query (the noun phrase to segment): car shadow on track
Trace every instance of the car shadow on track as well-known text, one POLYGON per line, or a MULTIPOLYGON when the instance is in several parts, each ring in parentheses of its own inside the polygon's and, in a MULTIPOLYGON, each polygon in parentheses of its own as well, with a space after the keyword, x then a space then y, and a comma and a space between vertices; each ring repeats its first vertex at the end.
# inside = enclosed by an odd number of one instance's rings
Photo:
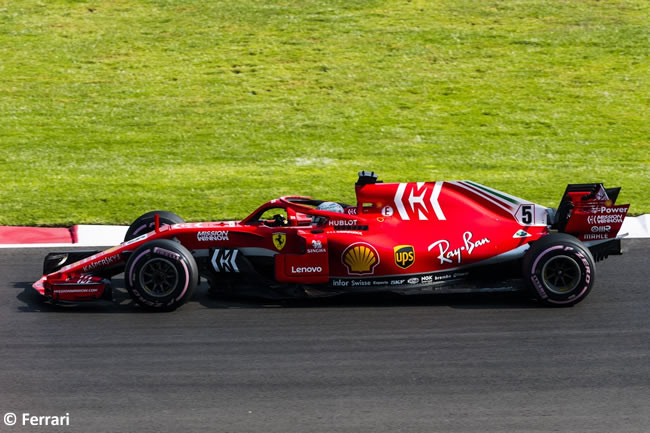
MULTIPOLYGON (((460 309, 513 309, 542 308, 523 293, 500 293, 440 295, 413 295, 407 296, 390 293, 358 294, 347 294, 330 297, 278 300, 230 295, 214 295, 208 294, 204 284, 196 290, 192 298, 185 307, 181 307, 178 311, 186 310, 188 306, 221 309, 241 308, 249 309, 284 308, 310 308, 417 307, 427 306, 460 309)), ((116 288, 112 289, 112 300, 103 300, 76 303, 66 302, 53 303, 36 292, 32 287, 32 282, 14 282, 13 287, 22 291, 15 297, 19 302, 18 311, 27 313, 42 312, 54 313, 58 312, 77 313, 152 313, 137 306, 124 289, 116 288)), ((114 280, 115 288, 123 285, 121 280, 114 280)))
POLYGON ((390 293, 375 293, 373 294, 347 294, 323 298, 316 298, 281 300, 271 300, 259 298, 242 297, 230 295, 221 295, 217 296, 205 294, 200 295, 193 300, 208 308, 320 308, 399 307, 420 307, 424 306, 439 307, 445 307, 457 309, 516 309, 539 308, 542 307, 526 295, 518 293, 478 294, 412 295, 407 296, 390 293))

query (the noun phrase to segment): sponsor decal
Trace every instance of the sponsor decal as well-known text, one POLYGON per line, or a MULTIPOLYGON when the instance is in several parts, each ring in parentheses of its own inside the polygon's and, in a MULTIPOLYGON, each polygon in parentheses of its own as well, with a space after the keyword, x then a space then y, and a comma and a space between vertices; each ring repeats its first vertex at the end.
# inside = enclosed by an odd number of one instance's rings
POLYGON ((118 262, 121 258, 121 254, 117 254, 113 256, 106 257, 96 262, 88 264, 82 268, 82 272, 88 272, 98 268, 102 268, 118 262))
POLYGON ((371 282, 370 281, 358 280, 352 280, 351 283, 352 286, 370 286, 371 284, 371 282))
POLYGON ((394 211, 392 207, 390 206, 384 206, 381 211, 382 215, 386 217, 389 217, 393 215, 394 211))
POLYGON ((59 287, 57 290, 53 290, 53 293, 58 294, 82 293, 96 293, 100 292, 98 287, 88 288, 78 289, 80 288, 63 288, 59 287))
POLYGON ((239 251, 237 250, 223 249, 215 249, 211 261, 214 269, 218 272, 239 273, 238 267, 236 263, 236 259, 239 251))
POLYGON ((605 213, 609 214, 613 213, 624 214, 627 212, 627 206, 615 207, 608 207, 602 206, 600 209, 600 213, 605 213))
MULTIPOLYGON (((427 277, 427 282, 438 282, 455 279, 466 277, 470 272, 451 272, 453 273, 435 274, 427 277)), ((425 282, 423 276, 422 282, 425 282)))
POLYGON ((587 222, 592 225, 601 224, 612 224, 623 223, 624 218, 628 210, 629 205, 623 205, 619 206, 610 207, 606 206, 601 206, 595 210, 595 214, 589 215, 587 218, 587 222))
POLYGON ((181 260, 181 256, 178 254, 172 251, 165 249, 157 247, 156 246, 153 250, 153 254, 154 253, 171 258, 175 260, 181 260))
POLYGON ((591 232, 594 233, 609 233, 611 230, 611 226, 607 225, 608 226, 592 226, 591 228, 591 232))
POLYGON ((291 269, 291 273, 295 274, 310 273, 322 273, 322 267, 318 266, 312 267, 313 266, 307 267, 296 267, 292 266, 291 269))
POLYGON ((342 226, 344 227, 339 226, 335 226, 334 229, 334 230, 338 231, 342 231, 343 229, 362 230, 368 230, 368 226, 366 225, 358 225, 354 226, 342 226))
POLYGON ((202 242, 207 241, 229 241, 229 232, 225 231, 198 231, 197 234, 197 240, 202 242))
POLYGON ((357 208, 355 207, 349 207, 345 209, 345 212, 349 215, 357 215, 357 208))
POLYGON ((345 279, 347 280, 339 279, 334 279, 330 284, 334 287, 364 287, 373 286, 377 287, 382 286, 388 286, 392 283, 387 280, 373 280, 351 279, 345 279))
POLYGON ((450 271, 448 272, 406 277, 402 278, 379 277, 364 279, 358 278, 335 278, 330 280, 330 285, 334 287, 348 287, 371 286, 375 287, 402 286, 422 284, 436 285, 436 283, 443 284, 448 281, 458 280, 458 279, 469 276, 469 272, 458 272, 450 271))
POLYGON ((358 220, 354 219, 356 220, 330 220, 328 223, 329 226, 342 227, 349 226, 353 226, 357 225, 358 220))
MULTIPOLYGON (((615 214, 611 215, 594 215, 586 217, 589 224, 602 224, 619 223, 623 223, 624 215, 620 214, 615 214)), ((627 209, 622 209, 624 213, 627 209)), ((606 209, 611 209, 610 207, 606 209)))
POLYGON ((531 277, 531 281, 537 292, 540 296, 543 299, 549 298, 545 291, 542 285, 537 276, 538 275, 532 275, 531 277))
POLYGON ((410 245, 402 245, 394 247, 394 256, 396 265, 402 269, 406 269, 414 264, 415 258, 414 247, 410 245))
POLYGON ((428 184, 424 182, 418 182, 416 183, 399 183, 394 199, 394 202, 400 217, 404 220, 410 220, 411 218, 419 220, 428 220, 434 216, 439 220, 447 220, 439 204, 438 200, 442 187, 443 182, 435 182, 432 187, 428 184))
POLYGON ((337 230, 336 233, 339 234, 350 234, 359 235, 363 235, 364 233, 360 231, 346 230, 337 230))
POLYGON ((513 236, 513 238, 522 238, 531 237, 532 235, 524 230, 523 229, 519 229, 513 236))
POLYGON ((472 232, 466 231, 463 235, 463 245, 452 249, 448 240, 439 240, 429 245, 428 251, 431 251, 437 248, 439 254, 437 257, 441 265, 446 264, 451 264, 456 258, 457 264, 461 264, 464 254, 471 255, 475 249, 490 243, 490 239, 486 238, 479 239, 475 241, 471 240, 473 236, 472 232))
POLYGON ((92 279, 93 277, 89 275, 81 275, 83 276, 76 277, 76 279, 73 277, 68 279, 69 282, 79 284, 90 284, 92 283, 92 279))
POLYGON ((379 255, 374 247, 366 243, 361 242, 352 244, 346 248, 341 257, 342 263, 346 266, 347 270, 350 275, 370 275, 374 273, 375 267, 379 264, 380 260, 379 255))
POLYGON ((312 247, 306 250, 308 254, 313 253, 322 253, 326 251, 322 246, 322 242, 318 240, 313 240, 311 241, 312 247))
POLYGON ((286 244, 286 233, 282 232, 276 232, 272 234, 273 245, 275 246, 278 251, 282 250, 286 244))
POLYGON ((382 217, 378 217, 376 218, 378 222, 384 222, 384 218, 382 217))
POLYGON ((609 239, 609 235, 606 233, 598 233, 594 234, 587 234, 583 235, 584 240, 598 240, 609 239))
MULTIPOLYGON (((589 284, 591 276, 591 271, 589 263, 586 258, 582 253, 576 251, 576 255, 580 258, 583 263, 585 267, 585 284, 589 284)), ((586 286, 583 288, 586 289, 586 286)))

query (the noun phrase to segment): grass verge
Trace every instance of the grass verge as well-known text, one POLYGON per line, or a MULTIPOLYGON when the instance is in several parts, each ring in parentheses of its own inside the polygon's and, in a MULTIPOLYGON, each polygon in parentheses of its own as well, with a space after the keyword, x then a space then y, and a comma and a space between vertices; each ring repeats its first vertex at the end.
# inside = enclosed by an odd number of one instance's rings
POLYGON ((356 172, 361 169, 375 170, 386 181, 470 179, 549 206, 557 205, 566 184, 596 181, 623 188, 619 202, 631 202, 631 213, 650 213, 650 7, 648 1, 516 1, 420 0, 268 1, 28 1, 0 3, 0 224, 59 225, 78 223, 127 223, 152 208, 172 210, 189 220, 241 218, 265 200, 284 194, 300 194, 353 202, 356 172))

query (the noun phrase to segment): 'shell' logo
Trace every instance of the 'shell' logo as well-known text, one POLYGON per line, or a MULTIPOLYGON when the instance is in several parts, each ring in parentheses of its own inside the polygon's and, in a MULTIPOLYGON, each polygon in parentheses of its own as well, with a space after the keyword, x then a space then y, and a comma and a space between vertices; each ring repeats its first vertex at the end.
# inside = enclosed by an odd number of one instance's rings
POLYGON ((409 245, 402 245, 394 247, 395 264, 399 267, 405 269, 409 267, 414 264, 415 258, 414 247, 409 245))
POLYGON ((346 267, 350 275, 369 275, 374 273, 374 269, 379 263, 379 255, 374 247, 366 243, 356 243, 347 247, 342 256, 342 262, 346 267))

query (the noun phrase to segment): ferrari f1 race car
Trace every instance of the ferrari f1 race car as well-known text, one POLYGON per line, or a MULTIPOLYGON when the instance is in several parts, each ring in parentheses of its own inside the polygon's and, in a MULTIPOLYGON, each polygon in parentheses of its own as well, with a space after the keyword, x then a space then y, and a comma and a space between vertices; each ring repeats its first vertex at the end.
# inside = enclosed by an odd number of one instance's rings
POLYGON ((605 188, 601 183, 568 185, 557 209, 536 204, 470 181, 382 183, 373 172, 360 172, 355 186, 357 203, 352 205, 290 195, 266 202, 241 221, 187 223, 171 212, 155 211, 140 216, 129 228, 122 244, 103 251, 74 251, 50 253, 45 258, 42 277, 32 287, 54 302, 112 299, 110 279, 123 272, 126 289, 136 303, 149 310, 172 311, 186 302, 203 277, 213 292, 279 298, 330 296, 344 293, 388 291, 409 294, 528 290, 539 303, 549 306, 571 306, 583 300, 595 284, 595 262, 622 251, 618 233, 630 205, 614 205, 621 188, 605 188))

